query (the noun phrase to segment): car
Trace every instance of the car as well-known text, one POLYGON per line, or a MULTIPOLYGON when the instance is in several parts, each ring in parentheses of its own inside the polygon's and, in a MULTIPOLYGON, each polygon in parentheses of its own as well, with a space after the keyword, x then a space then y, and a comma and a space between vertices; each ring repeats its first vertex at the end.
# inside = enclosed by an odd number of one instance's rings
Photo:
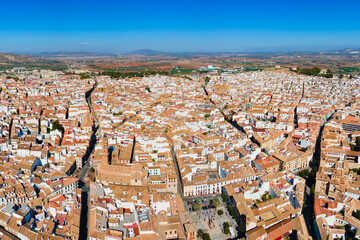
POLYGON ((193 205, 193 203, 194 202, 190 201, 190 205, 193 205))

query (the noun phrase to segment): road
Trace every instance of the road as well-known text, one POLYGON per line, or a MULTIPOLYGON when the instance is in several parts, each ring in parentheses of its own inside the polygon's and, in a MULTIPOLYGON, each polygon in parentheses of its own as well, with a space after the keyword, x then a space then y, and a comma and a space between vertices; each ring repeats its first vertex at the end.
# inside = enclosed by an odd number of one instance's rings
POLYGON ((85 95, 86 100, 89 107, 90 112, 93 116, 94 121, 93 126, 94 132, 91 138, 88 149, 84 155, 82 160, 83 166, 79 175, 79 185, 82 189, 81 200, 81 210, 80 223, 80 227, 79 240, 85 240, 88 238, 88 234, 89 202, 89 194, 90 188, 84 182, 85 177, 87 176, 90 169, 90 160, 91 156, 94 152, 95 146, 99 141, 102 136, 100 127, 99 122, 94 110, 91 99, 91 95, 96 88, 97 84, 96 82, 94 85, 85 95), (98 137, 98 141, 96 140, 98 137))
POLYGON ((176 173, 178 177, 178 192, 183 199, 184 197, 183 193, 182 189, 183 191, 183 186, 181 176, 179 169, 178 164, 176 157, 176 155, 174 151, 173 146, 171 146, 171 156, 172 154, 173 163, 175 167, 176 173))

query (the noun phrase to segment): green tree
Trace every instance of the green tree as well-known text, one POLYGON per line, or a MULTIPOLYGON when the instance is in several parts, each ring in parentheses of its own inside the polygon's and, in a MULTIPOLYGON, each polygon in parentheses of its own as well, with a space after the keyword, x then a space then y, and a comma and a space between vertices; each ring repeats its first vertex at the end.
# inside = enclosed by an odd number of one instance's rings
POLYGON ((64 132, 64 130, 63 126, 59 123, 59 120, 54 120, 56 121, 52 122, 52 129, 50 131, 58 130, 62 132, 63 130, 64 132))
POLYGON ((236 216, 235 210, 233 209, 234 208, 229 205, 228 206, 228 210, 231 216, 235 218, 236 216))
POLYGON ((203 238, 204 234, 204 233, 203 229, 199 229, 197 233, 197 236, 201 238, 203 238))
POLYGON ((220 201, 218 197, 215 197, 212 201, 212 203, 211 203, 214 208, 216 208, 220 205, 220 201))
POLYGON ((221 208, 219 211, 218 209, 218 213, 217 211, 218 215, 220 215, 220 216, 224 214, 224 212, 221 208))
POLYGON ((209 234, 210 233, 205 233, 203 237, 203 240, 211 240, 211 238, 209 234))
POLYGON ((197 199, 193 205, 193 210, 196 211, 203 209, 202 208, 202 203, 198 200, 197 199))
POLYGON ((351 151, 355 151, 355 146, 352 144, 350 144, 350 147, 351 151))
POLYGON ((321 71, 322 70, 318 67, 313 67, 311 70, 312 75, 318 75, 321 71))
POLYGON ((80 75, 79 73, 80 79, 85 79, 90 78, 90 75, 86 73, 80 73, 80 75))
POLYGON ((221 195, 223 202, 225 202, 225 204, 228 200, 226 194, 223 192, 221 195))
POLYGON ((210 77, 208 76, 206 76, 205 79, 205 84, 206 84, 210 81, 210 77))
POLYGON ((93 173, 95 170, 92 166, 90 169, 90 173, 91 171, 93 173))
POLYGON ((230 230, 229 227, 230 229, 230 224, 228 222, 224 222, 223 226, 224 228, 224 233, 226 234, 230 234, 230 230))
POLYGON ((301 171, 298 173, 299 176, 305 179, 310 175, 310 171, 307 169, 305 169, 301 171))
POLYGON ((241 223, 238 227, 238 230, 240 234, 244 234, 245 232, 245 230, 243 226, 242 225, 241 223))
POLYGON ((263 194, 261 198, 262 200, 263 201, 269 200, 268 199, 268 195, 267 194, 263 194))

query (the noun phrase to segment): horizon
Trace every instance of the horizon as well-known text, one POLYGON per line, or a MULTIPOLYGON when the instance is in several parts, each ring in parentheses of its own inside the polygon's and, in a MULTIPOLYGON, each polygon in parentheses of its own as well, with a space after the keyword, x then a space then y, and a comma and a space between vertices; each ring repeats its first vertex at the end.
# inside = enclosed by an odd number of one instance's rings
POLYGON ((347 50, 360 51, 360 46, 355 47, 346 47, 338 48, 334 47, 333 49, 329 48, 319 49, 306 50, 288 49, 278 50, 274 48, 270 49, 263 49, 251 50, 251 49, 240 51, 179 51, 163 51, 155 49, 135 49, 131 51, 121 52, 101 51, 93 50, 95 51, 87 50, 67 50, 45 51, 22 51, 0 52, 1 53, 8 54, 29 55, 33 55, 35 56, 45 54, 53 54, 57 53, 72 54, 83 54, 90 53, 88 54, 109 55, 128 55, 135 54, 138 52, 145 51, 143 52, 149 51, 153 52, 158 55, 165 54, 163 55, 170 54, 215 54, 245 54, 249 55, 254 54, 281 54, 312 53, 319 52, 323 53, 332 52, 339 52, 347 50))
POLYGON ((0 52, 30 52, 35 53, 65 51, 83 51, 117 53, 125 53, 135 51, 139 49, 152 49, 165 52, 277 52, 300 51, 324 51, 348 48, 360 48, 360 19, 351 11, 360 6, 359 1, 319 1, 313 2, 308 0, 299 2, 278 1, 274 4, 267 1, 261 1, 255 5, 246 1, 224 1, 220 4, 216 1, 201 1, 193 2, 186 0, 179 5, 174 1, 140 1, 134 2, 105 0, 100 3, 94 0, 86 1, 79 0, 73 1, 65 0, 58 2, 49 2, 41 0, 30 2, 22 0, 17 2, 3 2, 3 13, 0 18, 5 24, 0 25, 0 52))

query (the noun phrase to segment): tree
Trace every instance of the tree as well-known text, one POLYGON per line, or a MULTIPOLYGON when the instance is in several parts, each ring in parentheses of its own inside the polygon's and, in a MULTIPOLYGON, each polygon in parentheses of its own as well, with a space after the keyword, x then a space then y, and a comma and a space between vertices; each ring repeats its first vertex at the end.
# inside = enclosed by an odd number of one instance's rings
POLYGON ((205 233, 203 237, 203 240, 211 240, 209 233, 205 233))
POLYGON ((355 151, 355 146, 352 144, 350 144, 351 151, 355 151))
POLYGON ((310 175, 310 171, 307 169, 305 169, 301 171, 298 173, 299 176, 305 179, 310 175))
POLYGON ((312 67, 314 68, 309 69, 311 68, 297 68, 296 72, 307 75, 311 75, 314 76, 318 75, 321 71, 322 70, 318 67, 312 67))
POLYGON ((327 70, 326 74, 321 75, 325 77, 328 78, 332 78, 333 77, 333 73, 331 69, 327 69, 327 70))
POLYGON ((205 79, 205 84, 206 84, 210 81, 210 77, 208 76, 206 76, 205 79))
POLYGON ((95 170, 92 166, 90 169, 90 173, 91 171, 93 173, 95 170))
POLYGON ((219 211, 218 209, 218 213, 217 211, 218 215, 220 215, 220 216, 224 214, 224 212, 221 208, 219 211))
POLYGON ((339 74, 339 78, 342 79, 344 76, 344 74, 339 74))
POLYGON ((201 229, 199 229, 197 233, 197 236, 201 238, 203 238, 204 234, 204 231, 201 229))
POLYGON ((305 152, 306 152, 307 148, 301 148, 300 151, 305 152))
POLYGON ((229 227, 230 229, 230 224, 228 222, 224 222, 223 226, 224 228, 224 233, 226 234, 230 234, 230 230, 229 227))
POLYGON ((229 205, 228 206, 228 210, 231 216, 235 218, 236 216, 235 210, 229 205))
POLYGON ((267 201, 269 199, 269 195, 266 193, 264 194, 263 194, 261 198, 262 200, 263 201, 267 201))
POLYGON ((244 234, 245 232, 245 231, 244 227, 240 224, 238 227, 238 230, 240 234, 244 234))
POLYGON ((223 192, 221 195, 221 196, 223 200, 224 203, 225 201, 225 204, 228 200, 226 194, 223 192))
POLYGON ((218 197, 215 197, 212 201, 211 205, 215 208, 216 208, 220 205, 220 201, 218 197))
POLYGON ((210 117, 210 113, 209 115, 208 113, 203 116, 206 118, 210 117))
POLYGON ((56 121, 52 122, 52 127, 51 131, 58 130, 62 132, 64 130, 63 126, 59 123, 59 120, 54 120, 56 121))
POLYGON ((198 200, 197 199, 193 205, 193 210, 197 211, 202 209, 202 203, 198 200))

